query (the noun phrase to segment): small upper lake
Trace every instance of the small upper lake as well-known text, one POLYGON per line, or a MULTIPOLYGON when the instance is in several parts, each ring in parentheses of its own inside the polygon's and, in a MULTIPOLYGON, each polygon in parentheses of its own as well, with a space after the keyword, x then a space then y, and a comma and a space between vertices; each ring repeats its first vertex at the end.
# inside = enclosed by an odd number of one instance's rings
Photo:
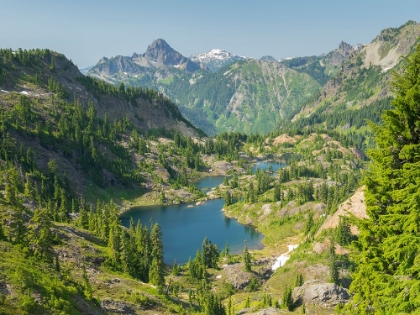
POLYGON ((219 175, 217 176, 212 176, 204 177, 195 182, 193 182, 194 185, 201 190, 205 190, 209 189, 210 190, 213 188, 218 186, 224 182, 225 176, 219 175))
POLYGON ((274 173, 276 173, 280 168, 284 168, 286 165, 286 164, 280 162, 274 161, 258 161, 252 168, 252 174, 256 174, 255 173, 257 169, 260 171, 264 170, 267 171, 271 171, 274 173))

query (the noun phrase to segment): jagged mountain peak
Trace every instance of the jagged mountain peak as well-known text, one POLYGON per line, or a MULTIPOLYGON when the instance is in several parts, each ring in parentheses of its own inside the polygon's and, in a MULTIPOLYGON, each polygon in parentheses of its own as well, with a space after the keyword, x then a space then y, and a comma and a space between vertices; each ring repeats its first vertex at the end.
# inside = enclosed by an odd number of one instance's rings
POLYGON ((102 57, 99 61, 98 64, 100 64, 108 62, 110 60, 106 57, 102 57))
POLYGON ((346 54, 346 53, 350 53, 355 50, 354 49, 353 46, 352 46, 349 44, 343 41, 341 41, 338 47, 338 49, 341 53, 346 54))
POLYGON ((143 57, 144 57, 155 62, 163 62, 163 59, 167 59, 168 56, 172 56, 171 61, 176 61, 173 59, 179 59, 183 57, 180 53, 174 50, 165 40, 161 39, 157 39, 152 42, 148 47, 146 51, 143 55, 143 57))
POLYGON ((158 67, 166 66, 179 67, 188 71, 192 72, 200 68, 199 66, 175 50, 163 39, 160 38, 153 41, 148 47, 146 52, 141 56, 151 62, 158 67))
POLYGON ((158 58, 164 54, 181 55, 172 48, 165 40, 161 39, 156 39, 149 45, 144 55, 146 57, 152 60, 158 61, 156 60, 160 59, 158 58))

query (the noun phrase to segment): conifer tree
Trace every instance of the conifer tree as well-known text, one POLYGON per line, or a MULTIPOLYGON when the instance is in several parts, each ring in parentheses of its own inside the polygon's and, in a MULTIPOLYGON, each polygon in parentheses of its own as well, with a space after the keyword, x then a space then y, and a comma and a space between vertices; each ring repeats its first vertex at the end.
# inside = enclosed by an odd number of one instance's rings
POLYGON ((0 241, 5 239, 5 237, 4 228, 2 222, 0 222, 0 241))
POLYGON ((230 250, 228 242, 226 240, 225 248, 223 252, 225 257, 229 257, 230 250))
POLYGON ((121 227, 118 225, 112 227, 109 234, 108 245, 110 260, 113 266, 119 266, 120 264, 120 237, 121 233, 120 231, 121 227))
POLYGON ((92 298, 92 290, 87 273, 85 263, 85 261, 83 257, 82 264, 82 275, 84 291, 83 292, 85 296, 88 300, 91 300, 92 298))
POLYGON ((283 293, 282 306, 290 311, 293 309, 293 305, 292 290, 290 287, 286 287, 285 291, 283 293))
POLYGON ((52 256, 52 248, 53 236, 51 231, 52 223, 45 208, 38 208, 34 210, 34 214, 31 220, 29 236, 28 239, 30 243, 30 246, 34 254, 42 259, 51 260, 52 256))
POLYGON ((347 221, 348 219, 340 215, 340 219, 338 227, 337 225, 336 235, 337 241, 339 244, 344 246, 350 244, 352 240, 352 236, 350 228, 350 226, 347 221))
POLYGON ((395 73, 393 84, 395 98, 392 102, 394 109, 385 111, 382 116, 383 124, 372 126, 378 148, 370 152, 371 164, 365 180, 366 187, 365 197, 369 219, 361 220, 358 224, 360 232, 357 244, 361 254, 356 260, 359 264, 353 278, 351 289, 355 294, 353 302, 346 308, 355 313, 393 314, 414 313, 420 309, 420 201, 420 45, 418 45, 412 55, 405 60, 401 74, 395 73))
POLYGON ((244 244, 243 254, 242 256, 244 264, 245 270, 249 272, 250 270, 251 272, 251 255, 248 250, 247 245, 247 243, 245 239, 244 244))
POLYGON ((164 273, 163 251, 162 234, 160 226, 158 223, 155 223, 152 228, 151 237, 150 239, 151 243, 151 264, 149 272, 149 278, 151 283, 157 286, 159 294, 163 293, 165 284, 164 273))
POLYGON ((10 227, 10 230, 9 237, 14 243, 18 244, 22 244, 25 238, 26 230, 24 222, 24 213, 22 207, 18 207, 15 212, 13 218, 13 222, 10 227))

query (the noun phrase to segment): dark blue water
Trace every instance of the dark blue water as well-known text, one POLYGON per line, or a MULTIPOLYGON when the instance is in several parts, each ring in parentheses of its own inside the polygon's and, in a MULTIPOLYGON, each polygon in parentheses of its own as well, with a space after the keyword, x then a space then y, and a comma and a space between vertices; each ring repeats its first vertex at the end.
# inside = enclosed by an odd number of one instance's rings
MULTIPOLYGON (((144 224, 150 224, 151 221, 159 223, 162 229, 162 239, 164 246, 164 259, 166 264, 172 264, 175 258, 178 263, 183 264, 187 262, 190 257, 194 258, 197 250, 201 250, 201 243, 206 236, 213 244, 217 244, 222 251, 227 241, 232 253, 240 253, 243 249, 245 239, 249 249, 262 248, 261 241, 264 236, 252 227, 239 224, 236 220, 225 217, 221 210, 224 204, 224 199, 210 200, 201 205, 197 206, 193 203, 177 205, 137 207, 126 212, 121 216, 121 220, 124 226, 128 227, 130 218, 133 217, 135 224, 139 220, 144 224)), ((210 176, 201 179, 194 183, 199 189, 204 190, 211 189, 223 183, 225 176, 210 176)), ((252 168, 252 173, 255 173, 256 169, 263 170, 271 170, 275 173, 280 168, 286 165, 282 163, 270 161, 272 162, 258 162, 252 168)))
POLYGON ((143 224, 149 224, 150 220, 159 223, 162 229, 163 234, 162 239, 164 246, 164 261, 168 264, 172 264, 175 258, 178 263, 183 264, 187 262, 190 256, 193 259, 197 250, 201 250, 201 245, 203 240, 206 236, 213 244, 217 244, 222 251, 227 241, 230 247, 231 253, 240 253, 243 249, 245 239, 249 249, 261 248, 261 242, 263 235, 251 227, 239 224, 235 219, 226 218, 221 210, 224 203, 223 199, 206 201, 203 205, 197 206, 193 203, 165 206, 153 206, 133 208, 120 217, 124 226, 128 226, 130 217, 133 217, 135 223, 139 218, 143 224))

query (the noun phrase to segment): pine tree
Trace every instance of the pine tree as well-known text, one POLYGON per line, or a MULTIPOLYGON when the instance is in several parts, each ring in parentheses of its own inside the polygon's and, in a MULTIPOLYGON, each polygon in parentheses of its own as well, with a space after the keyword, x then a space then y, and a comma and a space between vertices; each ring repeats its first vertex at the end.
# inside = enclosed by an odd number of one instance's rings
POLYGON ((232 298, 230 294, 227 305, 227 315, 233 315, 232 298))
POLYGON ((250 298, 248 294, 245 301, 245 308, 249 308, 250 306, 250 298))
POLYGON ((289 287, 287 287, 283 293, 282 306, 290 311, 292 310, 294 305, 293 302, 292 293, 292 289, 289 287))
POLYGON ((411 57, 406 59, 401 74, 395 73, 393 84, 395 98, 392 102, 394 109, 385 111, 382 116, 383 124, 377 125, 371 124, 375 134, 377 148, 370 152, 371 164, 365 180, 366 187, 365 197, 369 219, 361 220, 358 225, 360 231, 358 245, 360 256, 355 259, 359 264, 353 278, 351 288, 355 295, 353 301, 347 308, 356 313, 397 314, 417 312, 420 307, 419 293, 420 289, 420 127, 420 45, 418 45, 411 57))
POLYGON ((51 219, 49 218, 47 210, 44 208, 36 208, 30 223, 29 235, 28 239, 30 243, 30 247, 34 254, 42 259, 51 260, 52 258, 52 249, 53 235, 51 231, 52 223, 51 219))
POLYGON ((108 245, 110 260, 112 264, 112 265, 116 267, 120 265, 120 248, 121 250, 120 243, 120 236, 121 234, 120 229, 121 227, 117 225, 112 227, 109 234, 108 245))
POLYGON ((302 274, 298 273, 295 280, 295 287, 297 287, 302 286, 304 282, 302 274))
POLYGON ((18 244, 22 244, 25 238, 26 232, 26 230, 24 222, 24 213, 22 207, 18 207, 15 212, 13 218, 13 222, 10 228, 9 238, 15 243, 18 244))
POLYGON ((352 240, 352 236, 350 228, 350 226, 347 221, 347 220, 349 220, 344 217, 340 216, 340 219, 338 227, 337 225, 336 235, 337 241, 339 244, 344 246, 350 244, 352 240))
POLYGON ((223 252, 225 257, 229 257, 230 249, 227 241, 226 240, 225 248, 223 252))
POLYGON ((249 272, 250 270, 251 272, 251 255, 248 250, 247 245, 246 239, 244 242, 244 246, 242 258, 243 258, 244 266, 245 270, 249 272))
POLYGON ((164 291, 165 280, 164 278, 163 245, 161 238, 162 238, 162 234, 160 226, 158 223, 155 223, 152 228, 151 237, 151 246, 152 250, 151 255, 151 264, 149 272, 149 278, 151 283, 157 286, 159 292, 161 295, 164 291))
POLYGON ((5 237, 4 228, 2 222, 0 222, 0 241, 5 239, 5 237))
POLYGON ((177 264, 176 260, 175 258, 172 269, 172 273, 174 276, 178 276, 180 273, 180 267, 178 263, 177 264))
POLYGON ((89 280, 89 278, 87 274, 84 257, 83 256, 82 263, 82 275, 84 291, 83 292, 86 298, 86 299, 91 300, 92 298, 92 289, 89 280))
POLYGON ((307 216, 307 219, 305 223, 304 232, 306 236, 311 230, 314 225, 314 214, 313 212, 309 212, 307 216))
POLYGON ((274 187, 273 198, 273 202, 276 202, 281 200, 281 194, 280 185, 278 184, 277 183, 274 187))

